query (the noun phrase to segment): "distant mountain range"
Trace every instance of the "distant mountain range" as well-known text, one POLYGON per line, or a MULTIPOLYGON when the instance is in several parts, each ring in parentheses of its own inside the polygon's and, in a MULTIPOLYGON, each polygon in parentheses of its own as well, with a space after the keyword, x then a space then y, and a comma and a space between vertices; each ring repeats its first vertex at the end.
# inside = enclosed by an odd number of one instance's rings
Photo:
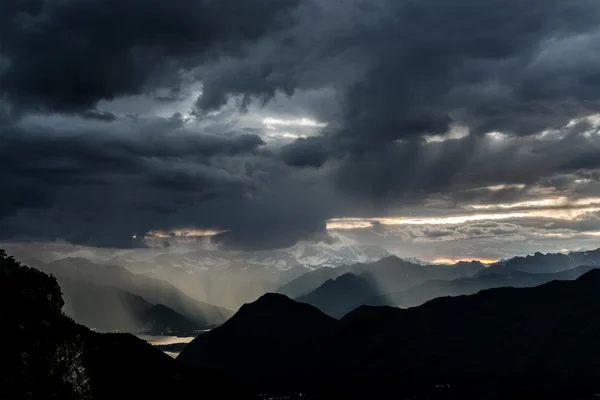
POLYGON ((481 273, 488 274, 509 273, 513 271, 518 271, 534 273, 547 273, 558 272, 574 268, 580 266, 600 266, 600 249, 579 252, 561 253, 554 253, 544 254, 537 252, 535 254, 522 257, 514 257, 492 265, 481 273))
POLYGON ((532 287, 556 280, 574 280, 596 267, 582 266, 558 272, 550 273, 533 273, 517 271, 512 271, 508 273, 496 274, 489 273, 467 278, 463 278, 449 281, 443 280, 431 280, 401 292, 379 295, 361 302, 365 305, 384 305, 404 308, 418 306, 434 298, 474 294, 482 290, 503 287, 532 287))
POLYGON ((66 258, 47 264, 37 262, 35 266, 42 270, 55 276, 63 289, 65 301, 65 312, 79 322, 102 331, 119 331, 151 334, 194 335, 197 331, 220 324, 232 315, 231 311, 200 302, 186 295, 169 283, 138 274, 134 274, 121 267, 100 265, 81 258, 66 258))
POLYGON ((472 294, 484 289, 499 287, 531 287, 554 280, 573 280, 596 266, 600 266, 600 250, 563 254, 545 254, 537 253, 531 256, 512 258, 488 267, 478 262, 460 262, 453 265, 430 265, 416 264, 393 256, 370 264, 359 264, 334 268, 324 268, 306 273, 280 288, 279 292, 317 307, 329 315, 339 318, 361 305, 387 305, 397 307, 409 307, 416 306, 437 297, 472 294))
POLYGON ((394 256, 391 256, 372 263, 364 263, 348 265, 336 268, 324 268, 307 273, 281 287, 278 291, 291 297, 297 297, 308 293, 320 286, 327 280, 332 279, 347 273, 351 273, 355 275, 369 274, 371 278, 377 285, 380 293, 411 287, 430 279, 453 279, 477 274, 485 269, 485 265, 477 261, 467 262, 460 262, 453 265, 425 265, 409 262, 394 256))
POLYGON ((108 264, 124 266, 135 272, 145 272, 160 273, 162 269, 179 270, 189 273, 206 272, 225 272, 232 273, 242 271, 264 270, 277 271, 284 273, 299 267, 301 271, 327 267, 336 267, 349 264, 372 262, 390 256, 388 252, 377 246, 315 244, 300 242, 291 248, 249 252, 226 251, 217 249, 205 249, 194 247, 185 250, 179 249, 149 249, 142 253, 131 251, 119 252, 118 255, 111 254, 104 257, 103 262, 108 264))
POLYGON ((189 243, 180 243, 175 247, 118 250, 112 249, 89 249, 57 244, 38 246, 23 244, 16 244, 9 246, 11 253, 31 266, 41 263, 48 264, 58 260, 70 258, 84 259, 95 264, 119 266, 137 274, 141 274, 171 283, 191 298, 228 309, 236 309, 245 303, 253 301, 266 292, 275 291, 281 286, 307 272, 324 267, 331 268, 358 263, 369 263, 390 256, 388 252, 377 246, 313 243, 301 242, 288 249, 248 252, 223 251, 213 246, 204 246, 194 240, 189 243))
POLYGON ((117 251, 116 255, 102 254, 98 258, 122 265, 103 264, 81 257, 67 257, 45 263, 29 256, 28 263, 55 275, 63 287, 66 302, 65 311, 79 322, 102 331, 144 332, 150 334, 173 334, 187 336, 203 329, 221 324, 234 313, 227 308, 215 306, 207 300, 236 309, 242 304, 253 301, 266 292, 277 292, 317 307, 330 316, 340 318, 361 305, 386 305, 400 307, 412 307, 437 297, 469 294, 495 287, 527 287, 562 278, 557 273, 568 271, 564 279, 574 279, 586 271, 575 267, 600 265, 600 250, 515 257, 487 266, 477 261, 457 263, 453 265, 430 265, 418 260, 398 258, 375 246, 316 245, 301 243, 290 249, 245 253, 227 253, 216 250, 188 250, 149 249, 141 253, 117 251))
POLYGON ((307 304, 299 304, 282 295, 267 294, 255 302, 243 307, 225 324, 195 339, 181 353, 178 360, 193 366, 210 366, 253 385, 258 390, 290 390, 320 393, 321 398, 536 398, 591 398, 600 391, 600 270, 591 270, 574 281, 555 281, 533 288, 505 288, 486 290, 474 295, 437 299, 410 309, 362 306, 338 321, 307 304))
MULTIPOLYGON (((324 267, 334 267, 361 262, 372 262, 391 255, 378 246, 359 246, 300 243, 288 249, 250 252, 223 251, 215 248, 199 248, 198 243, 192 243, 189 247, 118 250, 95 249, 91 251, 65 246, 53 245, 38 249, 39 257, 46 264, 70 258, 84 259, 95 264, 119 266, 137 274, 141 274, 171 283, 188 296, 198 301, 216 305, 228 309, 236 309, 246 302, 254 301, 264 293, 271 291, 307 272, 324 267)), ((31 257, 33 252, 29 246, 14 246, 14 255, 32 265, 39 262, 31 257)))

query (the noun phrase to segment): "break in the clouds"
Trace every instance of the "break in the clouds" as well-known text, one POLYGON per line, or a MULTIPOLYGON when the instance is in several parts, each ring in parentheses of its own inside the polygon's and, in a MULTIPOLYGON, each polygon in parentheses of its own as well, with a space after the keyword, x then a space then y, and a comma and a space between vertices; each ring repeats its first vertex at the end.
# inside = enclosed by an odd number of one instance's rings
POLYGON ((0 235, 3 240, 64 240, 78 244, 113 247, 140 246, 151 233, 182 231, 213 232, 213 241, 227 247, 248 250, 291 246, 301 239, 334 242, 342 234, 427 258, 502 258, 508 248, 520 253, 526 248, 551 250, 588 245, 596 238, 599 205, 590 200, 599 197, 600 5, 596 0, 421 0, 350 0, 342 2, 319 0, 173 0, 169 1, 57 0, 8 0, 0 4, 0 177, 3 189, 0 201, 0 235))

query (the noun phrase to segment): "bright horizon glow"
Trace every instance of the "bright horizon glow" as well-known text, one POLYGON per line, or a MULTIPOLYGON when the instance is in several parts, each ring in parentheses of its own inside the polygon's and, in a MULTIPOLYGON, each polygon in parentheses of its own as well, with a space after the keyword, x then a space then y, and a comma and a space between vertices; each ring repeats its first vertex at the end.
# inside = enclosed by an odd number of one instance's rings
POLYGON ((442 264, 453 265, 459 262, 465 262, 478 261, 484 264, 488 265, 493 264, 499 261, 498 259, 488 259, 468 258, 440 258, 433 260, 432 263, 437 264, 442 264))

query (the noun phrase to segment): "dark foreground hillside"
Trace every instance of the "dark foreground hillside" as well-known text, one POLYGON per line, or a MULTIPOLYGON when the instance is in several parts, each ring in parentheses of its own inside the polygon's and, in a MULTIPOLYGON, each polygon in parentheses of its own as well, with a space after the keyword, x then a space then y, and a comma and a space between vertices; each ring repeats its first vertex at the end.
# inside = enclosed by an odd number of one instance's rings
POLYGON ((237 385, 217 373, 196 370, 180 364, 149 344, 129 334, 99 334, 75 323, 61 312, 64 303, 60 288, 55 279, 37 270, 20 265, 0 249, 0 333, 3 349, 0 359, 0 399, 113 399, 117 398, 140 399, 172 398, 177 399, 199 398, 203 399, 244 398, 245 394, 239 391, 237 385))
POLYGON ((295 391, 325 399, 342 398, 506 398, 584 399, 596 397, 600 392, 600 270, 592 270, 574 281, 556 281, 534 288, 504 288, 487 290, 474 295, 435 299, 421 306, 405 310, 388 307, 360 307, 337 322, 308 304, 298 304, 282 295, 268 295, 243 308, 224 325, 195 339, 178 358, 192 366, 217 366, 221 371, 246 380, 261 390, 295 391), (216 352, 215 349, 229 349, 225 352, 216 352))

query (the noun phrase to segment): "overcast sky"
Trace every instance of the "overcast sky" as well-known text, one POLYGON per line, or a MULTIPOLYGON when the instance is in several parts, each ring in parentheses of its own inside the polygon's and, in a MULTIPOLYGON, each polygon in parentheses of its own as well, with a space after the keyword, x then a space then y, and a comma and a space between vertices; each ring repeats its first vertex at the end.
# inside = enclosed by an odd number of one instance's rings
POLYGON ((145 237, 181 232, 207 235, 222 248, 248 250, 291 247, 299 240, 379 244, 399 254, 427 259, 497 259, 514 254, 600 247, 600 1, 588 0, 2 0, 0 6, 0 241, 64 241, 79 245, 115 248, 144 247, 145 237))

